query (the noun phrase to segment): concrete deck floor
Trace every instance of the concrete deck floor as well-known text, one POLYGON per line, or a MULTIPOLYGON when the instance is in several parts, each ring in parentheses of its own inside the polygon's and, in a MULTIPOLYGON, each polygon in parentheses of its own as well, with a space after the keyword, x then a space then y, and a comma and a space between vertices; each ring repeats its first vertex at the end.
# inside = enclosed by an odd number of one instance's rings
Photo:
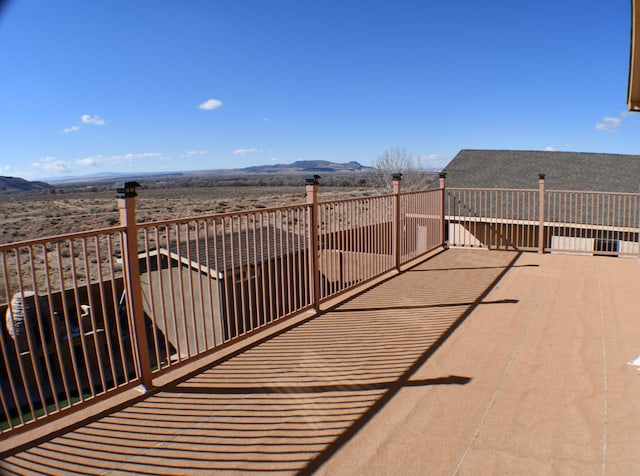
POLYGON ((340 474, 544 474, 615 475, 640 474, 640 375, 637 368, 626 363, 640 354, 640 265, 634 260, 597 257, 449 250, 323 314, 197 375, 167 387, 140 402, 5 459, 0 464, 2 474, 201 474, 209 471, 340 474))

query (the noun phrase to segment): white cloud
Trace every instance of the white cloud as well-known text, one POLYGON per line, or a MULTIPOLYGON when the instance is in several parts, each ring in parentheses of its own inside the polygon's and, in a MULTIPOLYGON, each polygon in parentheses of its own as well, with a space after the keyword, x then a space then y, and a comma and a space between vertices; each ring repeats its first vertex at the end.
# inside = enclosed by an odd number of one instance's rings
POLYGON ((547 146, 543 149, 546 151, 557 151, 556 147, 552 146, 547 146))
POLYGON ((82 166, 97 166, 101 163, 102 156, 90 156, 92 157, 88 157, 81 159, 76 159, 76 164, 82 166))
POLYGON ((250 154, 257 153, 269 153, 272 151, 254 148, 242 148, 240 149, 235 149, 233 152, 234 155, 241 156, 246 156, 250 154))
POLYGON ((117 155, 112 156, 109 158, 118 163, 128 162, 129 163, 139 159, 154 158, 160 158, 162 154, 154 152, 144 152, 144 153, 117 155))
POLYGON ((188 158, 201 155, 207 155, 209 152, 206 150, 191 150, 182 155, 184 156, 182 157, 188 158))
POLYGON ((596 129, 604 131, 609 132, 615 131, 621 124, 624 119, 630 114, 628 111, 623 111, 618 117, 606 116, 601 121, 596 123, 595 126, 596 129))
POLYGON ((258 149, 252 148, 245 148, 243 149, 235 149, 233 152, 234 155, 240 156, 244 156, 248 155, 252 153, 258 152, 258 149))
POLYGON ((160 158, 163 156, 159 153, 153 152, 144 152, 144 153, 116 155, 110 156, 96 155, 87 157, 80 159, 76 159, 75 164, 82 166, 90 166, 95 167, 105 165, 109 165, 127 163, 131 163, 136 160, 151 158, 160 158))
MULTIPOLYGON (((83 114, 80 117, 81 124, 85 124, 99 126, 105 125, 106 123, 104 119, 96 115, 83 114)), ((64 133, 76 132, 80 130, 81 126, 77 124, 63 129, 64 133)))
POLYGON ((105 125, 105 120, 99 116, 95 115, 93 115, 85 114, 81 116, 81 122, 84 124, 96 125, 100 126, 105 125))
POLYGON ((595 128, 599 130, 608 131, 612 131, 616 129, 621 124, 622 120, 621 118, 606 116, 601 122, 596 123, 595 128))
POLYGON ((60 173, 68 173, 70 170, 69 163, 63 160, 59 160, 51 156, 41 158, 38 162, 31 164, 32 166, 49 172, 60 173))
POLYGON ((11 171, 12 169, 13 168, 9 165, 6 165, 2 166, 2 171, 7 173, 11 171))
POLYGON ((223 104, 221 100, 213 98, 205 101, 198 106, 199 109, 204 110, 213 110, 222 107, 223 104))

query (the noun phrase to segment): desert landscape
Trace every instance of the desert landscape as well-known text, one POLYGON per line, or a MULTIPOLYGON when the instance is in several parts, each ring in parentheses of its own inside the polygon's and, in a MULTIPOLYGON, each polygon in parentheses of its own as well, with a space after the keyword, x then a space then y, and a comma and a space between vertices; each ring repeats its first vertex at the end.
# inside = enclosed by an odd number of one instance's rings
MULTIPOLYGON (((0 205, 0 213, 2 217, 2 230, 0 234, 0 243, 4 244, 74 232, 98 229, 118 225, 119 221, 115 190, 87 191, 69 189, 63 193, 49 194, 29 194, 4 197, 0 205)), ((268 207, 304 203, 306 195, 303 183, 299 186, 223 187, 175 187, 170 189, 141 187, 138 191, 137 214, 138 221, 142 222, 181 218, 268 207)), ((325 199, 362 195, 368 192, 364 187, 325 187, 320 196, 325 199)))
MULTIPOLYGON (((325 166, 322 170, 292 170, 256 173, 185 173, 154 175, 150 174, 137 178, 126 177, 112 178, 86 178, 50 183, 38 183, 35 189, 0 194, 0 216, 3 224, 0 230, 0 245, 9 245, 4 264, 0 263, 0 284, 5 280, 7 274, 11 274, 12 289, 17 287, 11 267, 16 266, 12 244, 57 237, 65 234, 107 229, 120 225, 116 187, 124 181, 135 181, 139 183, 136 216, 138 224, 209 216, 219 214, 304 204, 306 200, 306 177, 317 172, 323 173, 319 189, 319 200, 325 201, 378 195, 391 192, 390 174, 384 173, 384 180, 372 169, 361 171, 328 171, 325 166)), ((22 248, 20 263, 24 280, 36 279, 41 290, 47 289, 46 275, 43 271, 45 249, 52 253, 53 248, 39 246, 27 253, 27 248, 22 248), (29 270, 35 265, 35 276, 29 270)), ((85 273, 67 260, 77 259, 84 263, 81 252, 86 243, 64 242, 59 254, 64 259, 65 286, 72 286, 72 278, 84 283, 85 273)), ((97 262, 95 245, 88 246, 87 262, 93 268, 97 262)), ((4 285, 0 287, 0 304, 7 303, 11 293, 4 285)), ((424 173, 419 188, 426 188, 433 178, 434 173, 424 173)), ((48 271, 55 278, 58 268, 54 267, 48 271)), ((109 260, 105 254, 100 261, 109 260)))
MULTIPOLYGON (((390 173, 369 168, 358 170, 330 170, 325 166, 316 168, 261 171, 260 173, 195 173, 174 175, 146 176, 140 179, 86 179, 54 183, 47 188, 17 193, 5 194, 0 197, 0 215, 2 222, 0 233, 0 244, 13 243, 21 241, 116 226, 119 222, 115 186, 123 180, 137 180, 141 186, 138 190, 137 215, 138 223, 199 216, 304 203, 306 199, 305 178, 317 172, 322 174, 319 191, 320 201, 389 193, 391 189, 390 173)), ((420 188, 426 187, 436 177, 434 172, 421 173, 420 188)))

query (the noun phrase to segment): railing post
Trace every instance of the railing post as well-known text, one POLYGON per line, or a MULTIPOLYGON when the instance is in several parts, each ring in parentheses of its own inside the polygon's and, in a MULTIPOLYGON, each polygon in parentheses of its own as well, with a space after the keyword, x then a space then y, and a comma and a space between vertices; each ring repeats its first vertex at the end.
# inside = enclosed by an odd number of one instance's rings
POLYGON ((396 270, 400 271, 401 259, 401 246, 402 230, 400 216, 401 207, 400 204, 400 197, 402 173, 395 173, 392 175, 393 185, 393 215, 392 220, 393 248, 394 265, 396 270))
POLYGON ((439 184, 441 192, 441 214, 440 218, 441 226, 441 242, 444 249, 448 249, 448 243, 446 238, 447 224, 445 218, 446 194, 445 195, 446 179, 446 172, 440 172, 439 177, 439 184))
POLYGON ((136 217, 136 188, 140 186, 137 182, 126 182, 116 187, 121 226, 125 227, 125 239, 123 243, 123 255, 125 290, 129 299, 133 320, 134 329, 135 347, 137 351, 137 357, 142 383, 146 391, 152 387, 152 372, 144 316, 143 302, 138 259, 138 251, 136 217))
POLYGON ((544 253, 545 249, 545 242, 544 244, 545 236, 544 230, 545 208, 545 174, 541 172, 538 176, 539 182, 539 213, 538 248, 538 253, 544 253))
POLYGON ((310 205, 309 212, 309 224, 310 264, 309 277, 311 287, 313 307, 317 312, 319 310, 320 290, 319 261, 319 237, 318 214, 318 196, 319 176, 315 175, 306 179, 307 204, 310 205))

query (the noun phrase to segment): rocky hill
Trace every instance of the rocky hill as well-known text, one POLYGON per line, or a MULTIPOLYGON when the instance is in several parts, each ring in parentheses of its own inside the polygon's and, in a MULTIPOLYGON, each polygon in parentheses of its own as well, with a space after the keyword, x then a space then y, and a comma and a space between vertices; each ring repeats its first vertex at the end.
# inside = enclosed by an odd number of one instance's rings
POLYGON ((28 181, 24 179, 16 177, 12 177, 0 176, 0 194, 8 194, 23 193, 47 191, 53 187, 45 182, 35 181, 28 181))

